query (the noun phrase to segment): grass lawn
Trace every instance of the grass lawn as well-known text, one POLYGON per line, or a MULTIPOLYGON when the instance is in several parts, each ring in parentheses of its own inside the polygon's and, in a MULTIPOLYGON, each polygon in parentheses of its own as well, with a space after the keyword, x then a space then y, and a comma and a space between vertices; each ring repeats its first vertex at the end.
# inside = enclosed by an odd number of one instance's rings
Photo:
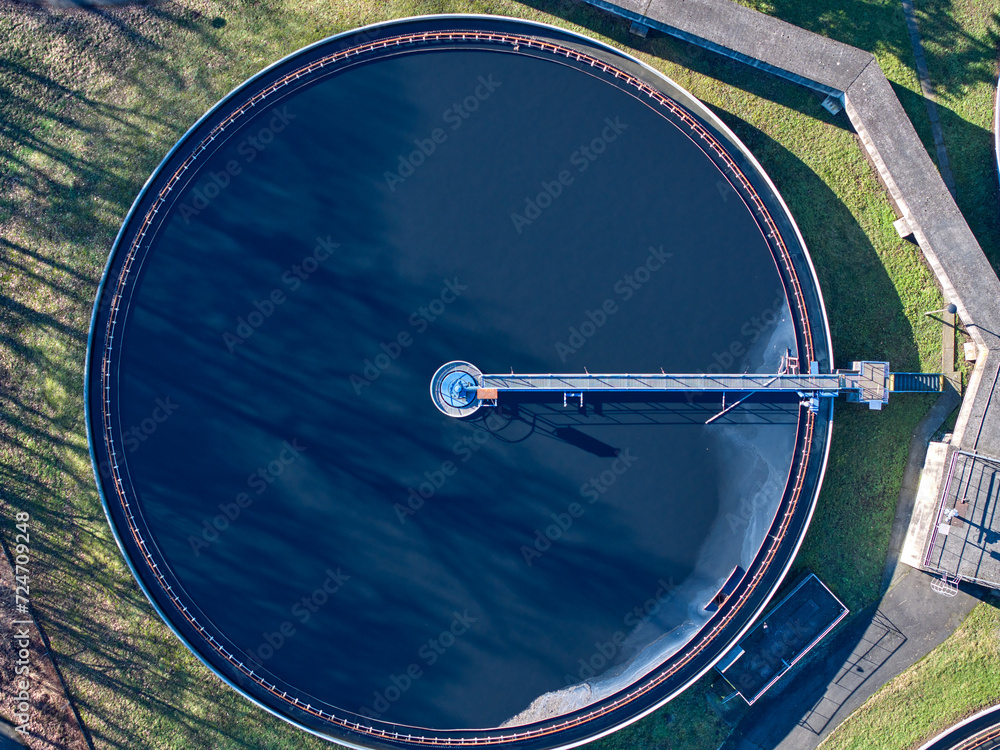
MULTIPOLYGON (((82 371, 91 304, 108 251, 135 194, 169 148, 207 108, 256 70, 307 43, 362 24, 416 13, 469 11, 533 18, 576 29, 627 49, 676 80, 714 108, 756 154, 783 193, 811 249, 827 302, 838 365, 860 358, 886 358, 901 370, 939 370, 940 329, 921 313, 943 304, 918 249, 899 240, 892 227, 893 213, 843 114, 834 118, 819 106, 819 96, 665 37, 629 37, 625 22, 571 0, 382 1, 185 0, 94 11, 57 12, 0 0, 0 431, 0 517, 27 510, 34 520, 34 604, 97 748, 300 748, 328 746, 257 709, 213 678, 154 615, 120 557, 100 507, 89 464, 83 418, 82 371)), ((876 598, 910 436, 931 401, 915 396, 898 398, 881 414, 839 403, 829 473, 809 535, 795 567, 810 567, 856 612, 876 598)), ((927 143, 931 141, 898 3, 824 0, 821 7, 781 0, 764 9, 875 52, 927 143)), ((609 748, 715 748, 729 731, 707 707, 702 687, 698 685, 678 701, 602 743, 609 748)), ((962 121, 980 111, 980 89, 953 86, 945 71, 948 106, 962 121)), ((953 155, 961 195, 977 181, 953 155)), ((961 146, 969 164, 986 157, 979 139, 961 146)), ((12 542, 14 527, 6 522, 0 534, 12 542)), ((967 17, 956 12, 952 20, 961 32, 967 17)), ((942 0, 941 18, 952 18, 942 0)))
POLYGON ((821 746, 823 750, 861 750, 876 747, 880 750, 902 750, 918 746, 945 728, 982 709, 1000 701, 1000 612, 992 601, 977 606, 955 633, 918 663, 886 684, 844 722, 821 746))

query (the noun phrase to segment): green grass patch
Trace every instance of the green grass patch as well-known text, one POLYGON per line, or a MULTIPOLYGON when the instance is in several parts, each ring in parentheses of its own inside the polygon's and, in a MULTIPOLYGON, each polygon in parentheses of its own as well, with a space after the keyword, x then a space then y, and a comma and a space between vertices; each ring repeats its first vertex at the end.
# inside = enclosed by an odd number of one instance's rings
POLYGON ((953 635, 915 665, 886 684, 833 732, 821 746, 822 750, 866 750, 873 747, 882 750, 902 750, 917 746, 963 718, 1000 701, 1000 613, 992 603, 984 603, 977 606, 953 635))
MULTIPOLYGON (((356 26, 395 17, 432 12, 497 13, 545 21, 595 36, 631 53, 669 75, 710 105, 751 148, 777 184, 803 231, 824 288, 838 365, 862 358, 888 358, 898 369, 939 369, 940 328, 921 312, 943 306, 939 293, 918 249, 899 240, 892 227, 893 212, 843 115, 833 117, 819 106, 819 97, 798 87, 660 35, 641 40, 627 33, 628 23, 573 0, 386 1, 330 0, 188 0, 92 11, 61 12, 0 0, 0 272, 0 510, 5 519, 20 510, 33 514, 37 614, 98 748, 300 748, 328 746, 257 709, 216 680, 158 620, 132 579, 107 528, 91 475, 83 422, 82 371, 91 305, 107 254, 136 193, 171 146, 204 111, 252 73, 303 45, 356 26)), ((910 434, 931 402, 925 397, 896 398, 881 414, 838 403, 830 471, 797 567, 810 566, 855 612, 876 598, 910 434)), ((820 6, 780 1, 767 9, 809 28, 873 50, 899 91, 918 91, 902 19, 895 2, 823 1, 820 6)), ((714 748, 729 731, 707 706, 705 680, 666 708, 603 742, 609 748, 714 748)), ((927 139, 926 113, 915 94, 903 102, 927 139)), ((967 97, 956 87, 952 110, 959 112, 967 97)))

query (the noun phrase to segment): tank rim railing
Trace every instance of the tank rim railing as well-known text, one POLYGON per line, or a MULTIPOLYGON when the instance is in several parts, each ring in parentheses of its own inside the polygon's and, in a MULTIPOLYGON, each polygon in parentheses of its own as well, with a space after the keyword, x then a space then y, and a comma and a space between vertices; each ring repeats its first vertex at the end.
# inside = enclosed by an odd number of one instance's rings
POLYGON ((377 738, 433 746, 495 745, 535 739, 578 727, 605 716, 655 689, 689 665, 726 629, 766 576, 797 510, 808 468, 817 415, 806 411, 797 428, 797 472, 789 492, 788 485, 771 532, 768 550, 758 552, 751 570, 727 602, 678 659, 672 657, 659 673, 593 709, 520 731, 498 733, 490 730, 439 730, 436 735, 404 733, 399 724, 394 731, 372 726, 337 715, 291 695, 246 664, 208 631, 181 599, 151 553, 126 490, 113 434, 112 413, 113 346, 119 314, 136 254, 152 230, 159 213, 187 171, 230 126, 281 89, 314 72, 366 54, 413 45, 448 42, 507 45, 517 52, 521 46, 572 59, 599 69, 652 98, 688 126, 729 169, 749 198, 751 211, 765 226, 760 228, 780 258, 795 307, 803 356, 810 362, 816 357, 806 302, 790 253, 766 205, 738 164, 705 127, 677 103, 648 84, 598 58, 575 49, 536 38, 509 33, 474 31, 436 31, 397 35, 333 53, 290 72, 253 95, 223 118, 182 162, 157 195, 135 233, 122 265, 110 304, 101 363, 102 424, 112 483, 132 540, 160 588, 183 619, 232 669, 292 708, 333 725, 377 738))

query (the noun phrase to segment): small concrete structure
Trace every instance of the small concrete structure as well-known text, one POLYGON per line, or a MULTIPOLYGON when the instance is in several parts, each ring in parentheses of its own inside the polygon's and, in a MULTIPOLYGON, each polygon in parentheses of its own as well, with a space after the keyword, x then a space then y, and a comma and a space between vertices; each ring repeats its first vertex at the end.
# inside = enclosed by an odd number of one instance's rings
POLYGON ((834 115, 838 114, 842 111, 843 107, 839 99, 832 95, 830 95, 825 98, 821 104, 827 111, 834 115))
POLYGON ((643 24, 636 21, 632 23, 629 30, 631 34, 638 36, 642 38, 646 38, 650 30, 649 27, 643 24))
POLYGON ((809 574, 745 635, 737 645, 720 660, 715 668, 742 698, 751 705, 813 648, 849 613, 848 609, 813 573, 809 574))
POLYGON ((914 234, 913 230, 908 221, 905 217, 902 217, 893 222, 893 226, 900 238, 912 242, 914 234))

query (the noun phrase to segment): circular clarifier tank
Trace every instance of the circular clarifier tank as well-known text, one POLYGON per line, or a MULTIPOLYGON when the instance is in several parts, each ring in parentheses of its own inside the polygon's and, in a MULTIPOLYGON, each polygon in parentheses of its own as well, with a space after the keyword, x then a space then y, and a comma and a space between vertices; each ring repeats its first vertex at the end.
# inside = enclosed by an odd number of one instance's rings
POLYGON ((243 84, 202 118, 171 151, 140 194, 115 243, 94 312, 87 367, 88 426, 95 470, 108 517, 126 559, 157 612, 200 659, 244 696, 308 731, 354 746, 569 746, 611 730, 665 703, 712 667, 759 615, 788 569, 811 517, 825 465, 832 412, 828 398, 813 412, 794 397, 736 394, 589 394, 583 399, 554 394, 480 401, 476 373, 767 373, 789 361, 829 371, 832 351, 821 296, 805 247, 783 202, 753 157, 710 111, 668 79, 606 45, 550 27, 494 17, 435 16, 387 23, 328 39, 290 56, 243 84))

